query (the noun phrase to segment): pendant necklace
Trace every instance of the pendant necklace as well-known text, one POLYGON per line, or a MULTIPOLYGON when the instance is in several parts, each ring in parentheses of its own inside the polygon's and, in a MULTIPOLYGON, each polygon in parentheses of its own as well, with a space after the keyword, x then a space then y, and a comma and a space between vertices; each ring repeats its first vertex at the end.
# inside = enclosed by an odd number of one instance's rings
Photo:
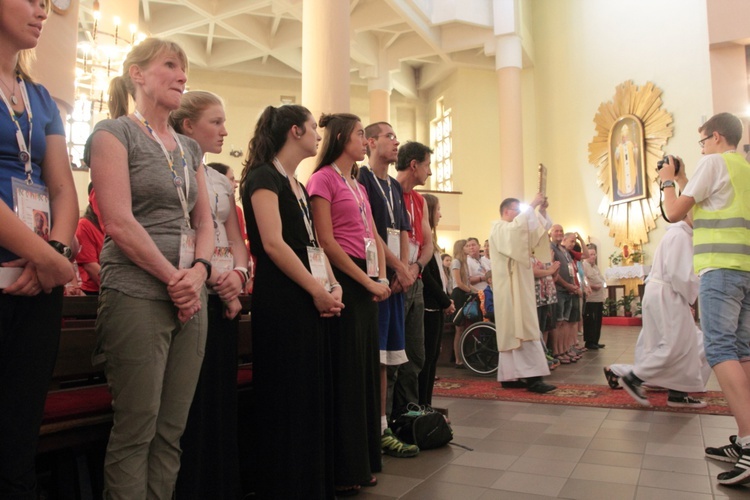
POLYGON ((15 95, 16 83, 15 77, 13 80, 14 84, 12 88, 7 86, 7 84, 2 80, 0 80, 0 84, 1 82, 5 88, 10 92, 10 100, 11 102, 14 106, 18 104, 18 101, 15 95))

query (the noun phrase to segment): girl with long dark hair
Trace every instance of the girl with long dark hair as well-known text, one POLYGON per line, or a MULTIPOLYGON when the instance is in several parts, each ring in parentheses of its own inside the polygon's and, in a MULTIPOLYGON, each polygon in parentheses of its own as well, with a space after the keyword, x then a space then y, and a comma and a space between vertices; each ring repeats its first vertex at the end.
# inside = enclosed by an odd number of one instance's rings
POLYGON ((423 196, 427 204, 434 252, 434 256, 425 267, 422 273, 422 279, 425 287, 423 292, 425 307, 424 322, 425 344, 425 361, 419 376, 419 405, 432 405, 432 396, 435 379, 437 362, 439 357, 445 314, 451 314, 456 311, 448 289, 448 279, 443 269, 436 229, 441 217, 440 204, 437 197, 426 192, 423 196))
POLYGON ((329 343, 329 318, 340 314, 343 308, 341 286, 336 280, 316 237, 316 218, 310 209, 308 192, 295 178, 296 169, 303 159, 315 155, 320 140, 315 120, 307 109, 298 105, 269 106, 262 112, 249 145, 240 188, 251 247, 257 260, 252 306, 254 406, 256 410, 254 423, 257 472, 257 498, 290 498, 329 499, 334 497, 332 392, 329 343))
POLYGON ((334 468, 338 496, 357 494, 360 485, 372 485, 377 481, 372 474, 381 470, 380 396, 378 310, 376 302, 386 299, 391 292, 386 278, 385 253, 377 236, 366 191, 356 180, 356 162, 365 159, 366 143, 363 127, 357 115, 343 114, 322 115, 319 124, 327 131, 315 171, 308 182, 320 242, 332 264, 336 278, 342 285, 346 307, 331 334, 334 392, 335 459, 334 468))

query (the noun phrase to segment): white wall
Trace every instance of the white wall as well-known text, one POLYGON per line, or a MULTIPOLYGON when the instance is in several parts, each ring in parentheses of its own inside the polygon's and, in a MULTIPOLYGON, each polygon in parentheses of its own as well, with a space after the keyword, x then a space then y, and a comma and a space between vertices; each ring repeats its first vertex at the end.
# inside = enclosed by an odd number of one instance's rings
MULTIPOLYGON (((596 170, 588 162, 588 145, 595 134, 593 119, 601 103, 612 100, 617 85, 630 79, 639 86, 651 81, 662 90, 663 107, 674 116, 674 135, 664 148, 668 153, 682 156, 686 163, 689 176, 700 155, 697 128, 712 112, 710 69, 705 0, 633 0, 626 2, 611 0, 567 0, 533 2, 533 32, 536 58, 532 79, 526 78, 524 92, 533 93, 534 104, 523 111, 525 124, 535 123, 533 131, 524 126, 528 144, 525 158, 527 183, 538 162, 542 162, 549 167, 548 190, 553 218, 567 229, 577 229, 600 245, 599 254, 605 258, 615 249, 597 209, 603 195, 595 183, 596 170)), ((645 246, 647 258, 652 257, 666 224, 659 218, 656 230, 649 233, 650 243, 645 246)))

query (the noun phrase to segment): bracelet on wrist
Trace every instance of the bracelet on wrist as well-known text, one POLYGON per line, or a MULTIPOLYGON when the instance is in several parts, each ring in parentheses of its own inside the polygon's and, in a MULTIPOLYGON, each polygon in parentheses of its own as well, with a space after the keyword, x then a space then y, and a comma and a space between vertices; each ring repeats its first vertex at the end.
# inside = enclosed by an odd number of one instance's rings
POLYGON ((205 267, 207 274, 206 280, 210 279, 212 268, 211 262, 207 260, 202 258, 195 258, 191 264, 191 268, 193 268, 197 262, 201 264, 205 267))
POLYGON ((329 290, 327 291, 331 292, 334 288, 340 288, 342 287, 340 283, 338 282, 334 282, 329 285, 329 290))
POLYGON ((390 281, 386 278, 381 278, 377 279, 377 282, 383 284, 387 286, 390 286, 390 281))
POLYGON ((248 278, 247 271, 242 272, 241 268, 236 268, 232 271, 236 273, 240 278, 242 285, 246 285, 248 278))

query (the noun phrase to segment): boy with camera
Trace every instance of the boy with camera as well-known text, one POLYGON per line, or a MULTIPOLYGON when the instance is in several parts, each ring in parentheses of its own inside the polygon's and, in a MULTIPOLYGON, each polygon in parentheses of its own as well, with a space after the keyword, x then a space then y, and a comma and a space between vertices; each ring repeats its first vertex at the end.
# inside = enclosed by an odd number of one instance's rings
POLYGON ((750 482, 750 205, 750 165, 736 150, 743 133, 743 126, 739 118, 729 113, 720 113, 712 117, 698 129, 702 137, 699 141, 704 156, 698 164, 693 178, 688 182, 684 167, 675 172, 676 158, 669 156, 658 172, 664 196, 664 210, 670 221, 682 220, 692 208, 694 223, 694 268, 701 278, 699 297, 706 358, 714 371, 738 425, 738 435, 730 437, 730 444, 718 448, 706 447, 706 457, 735 464, 733 468, 718 475, 718 483, 726 485, 738 485, 750 482), (680 187, 682 194, 677 196, 675 183, 680 187))

